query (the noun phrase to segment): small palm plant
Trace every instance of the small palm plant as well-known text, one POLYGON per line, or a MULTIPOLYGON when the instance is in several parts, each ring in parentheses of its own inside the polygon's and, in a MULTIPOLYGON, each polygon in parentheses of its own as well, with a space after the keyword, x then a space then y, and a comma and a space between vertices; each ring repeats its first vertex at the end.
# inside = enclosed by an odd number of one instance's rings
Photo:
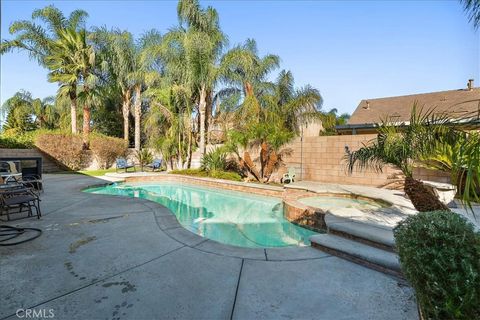
POLYGON ((440 136, 444 136, 449 129, 446 125, 446 118, 435 116, 432 109, 422 114, 422 110, 417 113, 417 106, 415 102, 412 111, 409 124, 400 126, 386 121, 378 128, 378 134, 376 139, 369 144, 365 145, 361 148, 346 155, 346 159, 349 173, 356 169, 361 170, 369 168, 380 172, 385 164, 393 165, 400 169, 405 176, 404 190, 416 209, 420 211, 449 210, 447 206, 438 200, 436 196, 427 189, 422 182, 413 177, 413 171, 414 165, 432 153, 434 147, 440 136))
POLYGON ((136 151, 136 156, 139 164, 141 168, 141 171, 143 171, 144 166, 152 162, 153 160, 153 156, 150 150, 144 148, 136 151))

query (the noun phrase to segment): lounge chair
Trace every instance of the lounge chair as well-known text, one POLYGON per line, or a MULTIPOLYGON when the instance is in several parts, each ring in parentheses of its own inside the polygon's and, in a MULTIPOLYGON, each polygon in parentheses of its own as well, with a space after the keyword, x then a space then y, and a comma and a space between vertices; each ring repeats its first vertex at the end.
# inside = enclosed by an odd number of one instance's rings
POLYGON ((30 189, 25 187, 21 184, 5 184, 0 186, 0 215, 6 215, 9 222, 11 213, 20 213, 26 210, 28 211, 28 217, 33 216, 32 208, 35 208, 35 212, 38 219, 40 219, 41 215, 40 204, 40 198, 30 189))
POLYGON ((117 158, 116 161, 116 173, 117 171, 117 174, 119 169, 127 171, 129 168, 133 168, 134 173, 136 171, 135 166, 134 164, 130 163, 129 164, 125 158, 117 158))
POLYGON ((294 182, 296 176, 295 173, 295 168, 291 167, 289 168, 288 169, 288 173, 285 173, 282 178, 281 181, 282 183, 286 183, 286 184, 294 182))
POLYGON ((160 170, 162 165, 162 159, 155 159, 151 164, 147 164, 146 167, 153 169, 151 170, 154 171, 157 169, 160 170))
POLYGON ((26 188, 31 188, 39 192, 43 191, 43 181, 41 175, 31 174, 23 174, 21 168, 20 161, 0 161, 0 171, 4 177, 3 178, 3 183, 19 183, 23 184, 26 188))

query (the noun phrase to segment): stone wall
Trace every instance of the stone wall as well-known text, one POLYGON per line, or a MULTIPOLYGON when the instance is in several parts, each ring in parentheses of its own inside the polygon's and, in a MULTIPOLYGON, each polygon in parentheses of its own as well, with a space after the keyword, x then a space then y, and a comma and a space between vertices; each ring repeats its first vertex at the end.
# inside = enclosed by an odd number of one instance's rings
POLYGON ((44 173, 47 173, 61 171, 57 165, 47 156, 43 153, 36 149, 0 149, 0 157, 17 157, 21 158, 28 157, 42 157, 42 169, 44 173))

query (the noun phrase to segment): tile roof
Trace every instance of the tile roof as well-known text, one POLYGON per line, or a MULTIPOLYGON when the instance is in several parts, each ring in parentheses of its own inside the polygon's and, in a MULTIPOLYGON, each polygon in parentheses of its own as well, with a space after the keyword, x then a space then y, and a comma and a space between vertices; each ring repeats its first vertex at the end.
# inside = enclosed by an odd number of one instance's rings
POLYGON ((415 101, 424 110, 429 110, 434 107, 434 113, 448 115, 452 118, 460 118, 470 114, 475 114, 476 118, 480 116, 480 88, 476 87, 471 90, 466 89, 454 90, 420 94, 392 97, 362 100, 352 115, 348 122, 349 125, 354 124, 363 124, 380 123, 384 120, 399 122, 404 122, 410 120, 411 109, 415 101))

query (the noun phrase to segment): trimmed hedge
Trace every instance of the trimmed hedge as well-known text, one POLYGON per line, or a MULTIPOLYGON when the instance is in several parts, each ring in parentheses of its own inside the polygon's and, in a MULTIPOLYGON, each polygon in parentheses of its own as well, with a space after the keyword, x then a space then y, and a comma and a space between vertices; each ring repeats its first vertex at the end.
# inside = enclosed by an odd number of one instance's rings
POLYGON ((228 180, 237 181, 242 181, 242 180, 241 176, 234 172, 229 172, 216 170, 206 171, 202 169, 184 169, 182 170, 173 170, 168 173, 172 174, 176 174, 192 176, 201 177, 208 177, 212 178, 228 180))
POLYGON ((70 170, 78 170, 82 168, 86 159, 85 158, 85 154, 82 136, 66 133, 42 133, 37 135, 35 143, 38 149, 39 149, 53 158, 61 165, 70 170))
POLYGON ((397 246, 401 264, 405 275, 416 291, 417 299, 425 319, 480 319, 480 233, 474 231, 473 225, 457 214, 446 211, 435 211, 433 212, 424 212, 408 218, 397 226, 394 231, 397 246))
POLYGON ((99 165, 101 169, 105 169, 110 168, 115 161, 117 157, 122 157, 126 155, 128 148, 127 142, 123 139, 111 137, 99 134, 95 134, 90 137, 90 148, 96 158, 99 165))

